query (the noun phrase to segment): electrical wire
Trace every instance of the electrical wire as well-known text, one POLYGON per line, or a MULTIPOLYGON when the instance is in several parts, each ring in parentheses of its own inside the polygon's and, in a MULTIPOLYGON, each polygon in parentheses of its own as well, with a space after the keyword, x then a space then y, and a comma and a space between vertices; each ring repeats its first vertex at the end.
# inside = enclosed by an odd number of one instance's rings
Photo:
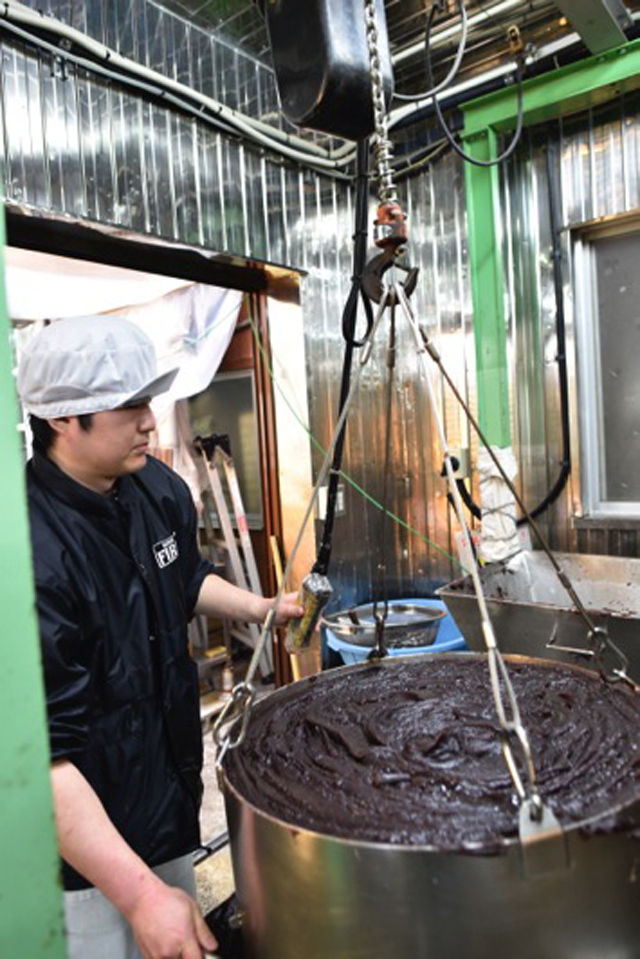
POLYGON ((420 159, 414 161, 411 157, 408 162, 404 167, 397 164, 393 166, 396 181, 399 182, 414 175, 427 166, 443 153, 450 148, 449 142, 444 138, 436 144, 432 146, 426 154, 422 151, 418 151, 418 155, 421 154, 420 159))
MULTIPOLYGON (((557 161, 555 140, 549 139, 546 151, 546 163, 548 198, 552 253, 554 291, 556 311, 557 362, 558 366, 561 432, 562 436, 562 456, 559 473, 553 485, 540 502, 525 515, 520 516, 516 521, 516 526, 520 527, 529 523, 529 517, 535 519, 546 511, 559 497, 566 485, 571 471, 570 431, 566 345, 566 329, 562 281, 560 236, 561 228, 558 212, 559 201, 556 194, 555 169, 557 161)), ((472 515, 478 519, 482 519, 482 512, 461 478, 457 482, 463 502, 472 515)))
MULTIPOLYGON (((353 270, 352 283, 342 315, 342 332, 345 343, 338 409, 339 417, 349 396, 354 351, 366 344, 374 323, 372 304, 364 290, 362 279, 366 263, 369 171, 369 139, 365 138, 359 141, 357 151, 357 178, 355 212, 355 227, 353 253, 353 270), (355 336, 358 317, 358 307, 361 302, 364 309, 366 324, 366 333, 359 341, 355 336)), ((346 434, 346 421, 336 440, 333 459, 329 476, 326 510, 322 535, 315 562, 310 572, 323 576, 327 575, 331 555, 333 530, 337 505, 338 481, 346 434)))
MULTIPOLYGON (((502 163, 512 155, 518 144, 522 133, 524 117, 523 100, 523 60, 519 57, 517 61, 516 72, 516 82, 518 86, 518 113, 516 127, 511 141, 500 155, 489 160, 482 160, 469 155, 460 147, 446 123, 436 95, 431 96, 440 127, 454 150, 463 160, 476 166, 487 168, 502 163)), ((433 85, 433 77, 430 47, 430 32, 435 4, 431 9, 427 26, 426 51, 426 62, 428 82, 433 85)))
MULTIPOLYGON (((455 58, 450 71, 442 81, 425 92, 418 94, 402 94, 394 91, 393 98, 401 101, 414 102, 431 97, 448 88, 458 73, 466 47, 468 27, 468 20, 464 0, 457 0, 461 19, 461 35, 455 58)), ((431 23, 433 19, 436 3, 434 2, 429 13, 425 35, 425 44, 428 44, 431 31, 431 23)))
POLYGON ((497 165, 507 160, 514 152, 519 142, 523 127, 523 95, 522 68, 518 65, 516 80, 518 84, 518 115, 516 128, 512 139, 503 152, 498 156, 489 160, 482 160, 469 155, 459 146, 447 125, 436 97, 432 98, 438 121, 450 145, 463 160, 476 166, 485 168, 497 165))
POLYGON ((355 146, 348 144, 333 152, 290 135, 250 117, 242 115, 216 100, 147 68, 90 39, 75 29, 16 4, 6 2, 0 5, 0 27, 33 46, 46 51, 59 60, 70 62, 82 69, 155 97, 227 133, 234 134, 289 159, 341 179, 351 179, 350 175, 340 172, 341 168, 349 166, 355 157, 355 146), (53 44, 25 27, 52 34, 59 39, 60 45, 53 44), (73 44, 95 59, 90 59, 70 52, 73 44))

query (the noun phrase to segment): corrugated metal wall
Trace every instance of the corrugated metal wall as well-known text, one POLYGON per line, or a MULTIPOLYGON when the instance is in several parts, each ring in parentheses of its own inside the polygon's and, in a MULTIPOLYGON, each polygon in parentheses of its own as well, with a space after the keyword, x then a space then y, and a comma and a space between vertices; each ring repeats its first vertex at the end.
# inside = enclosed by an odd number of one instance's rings
MULTIPOLYGON (((416 532, 382 517, 382 511, 346 483, 346 513, 337 519, 334 537, 334 577, 339 589, 334 601, 340 605, 372 598, 378 579, 377 568, 381 555, 390 597, 420 595, 439 582, 449 580, 457 568, 452 559, 450 519, 444 483, 439 477, 442 461, 414 343, 402 311, 397 311, 397 364, 394 377, 393 430, 386 507, 416 532)), ((473 391, 475 366, 466 243, 463 170, 454 155, 400 186, 400 199, 408 213, 411 235, 411 262, 420 268, 418 286, 411 300, 416 316, 438 342, 438 347, 464 396, 473 391)), ((308 281, 307 317, 309 376, 313 416, 323 442, 328 441, 330 424, 335 421, 342 354, 339 313, 350 271, 349 239, 354 229, 350 218, 325 210, 325 225, 315 235, 328 237, 336 224, 342 241, 336 251, 341 267, 341 282, 333 287, 334 303, 322 303, 322 282, 314 270, 308 281)), ((386 349, 389 319, 379 331, 374 355, 362 375, 360 392, 349 420, 344 470, 379 503, 383 496, 384 477, 386 402, 386 349)), ((452 400, 444 395, 437 377, 433 380, 443 405, 451 445, 468 446, 467 426, 452 400)))
MULTIPOLYGON (((289 265, 309 272, 303 290, 312 430, 326 445, 335 419, 342 354, 340 318, 351 275, 352 195, 343 183, 277 162, 196 122, 83 74, 68 70, 5 36, 1 48, 0 74, 2 171, 5 197, 17 203, 289 265)), ((503 176, 505 239, 512 267, 508 300, 515 443, 520 460, 522 487, 528 502, 539 502, 556 474, 559 444, 549 233, 545 196, 544 147, 532 139, 503 176)), ((399 360, 396 377, 389 509, 417 531, 386 521, 384 551, 390 595, 419 595, 456 574, 446 493, 440 475, 441 459, 406 322, 399 316, 399 360)), ((150 2, 49 2, 45 10, 123 53, 258 117, 272 117, 278 110, 273 74, 263 65, 150 2)), ((449 153, 401 187, 412 230, 411 255, 422 271, 413 301, 417 316, 428 328, 464 395, 475 402, 475 369, 462 162, 449 153)), ((562 129, 562 178, 565 222, 638 205, 638 114, 622 106, 614 119, 590 115, 562 129)), ((381 512, 347 483, 345 514, 336 523, 333 574, 337 605, 370 599, 376 585, 381 512)), ((344 469, 373 499, 381 497, 384 450, 384 330, 374 357, 363 376, 362 391, 350 422, 344 469)), ((592 549, 593 540, 575 540, 565 496, 552 512, 554 546, 592 549)), ((437 383, 452 446, 477 448, 461 413, 437 383)), ((604 549, 617 550, 605 534, 604 549)))

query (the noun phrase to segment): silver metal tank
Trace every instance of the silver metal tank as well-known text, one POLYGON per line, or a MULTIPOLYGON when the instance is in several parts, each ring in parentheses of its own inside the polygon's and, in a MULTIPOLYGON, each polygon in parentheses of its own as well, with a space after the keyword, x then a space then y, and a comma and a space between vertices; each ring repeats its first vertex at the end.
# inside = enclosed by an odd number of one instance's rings
MULTIPOLYGON (((249 959, 521 959, 637 959, 640 955, 640 809, 639 792, 599 818, 565 828, 566 859, 556 840, 538 840, 533 860, 517 840, 504 842, 501 853, 491 855, 443 852, 429 846, 400 846, 340 839, 295 827, 257 809, 239 794, 222 771, 237 897, 241 908, 244 948, 249 959), (635 834, 606 831, 606 818, 623 807, 635 825, 635 834)), ((307 679, 272 694, 283 702, 314 683, 330 682, 342 669, 307 679)), ((508 660, 536 662, 519 657, 504 657, 508 660)), ((392 667, 403 659, 384 660, 392 667)), ((347 670, 367 669, 364 664, 347 670)))
MULTIPOLYGON (((502 651, 533 656, 592 667, 589 657, 590 646, 584 621, 561 584, 547 556, 541 551, 523 551, 507 562, 486 565, 480 574, 488 610, 502 651), (570 650, 586 650, 586 657, 570 650)), ((629 660, 629 676, 640 683, 640 558, 555 553, 555 557, 572 583, 595 624, 606 629, 610 637, 629 660)), ((439 589, 437 594, 444 600, 471 650, 484 651, 484 641, 477 601, 471 578, 467 576, 439 589)))

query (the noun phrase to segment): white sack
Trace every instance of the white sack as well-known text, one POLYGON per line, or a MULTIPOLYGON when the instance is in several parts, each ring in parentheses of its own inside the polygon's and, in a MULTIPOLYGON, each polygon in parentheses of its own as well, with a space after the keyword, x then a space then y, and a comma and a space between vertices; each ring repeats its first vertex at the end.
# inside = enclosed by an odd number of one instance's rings
MULTIPOLYGON (((480 556, 486 562, 498 562, 520 551, 520 544, 516 524, 516 504, 513 496, 486 448, 482 447, 479 451, 477 465, 479 478, 480 503, 482 514, 482 531, 480 545, 480 556)), ((514 482, 517 472, 516 461, 511 448, 503 448, 491 447, 510 480, 514 482)))

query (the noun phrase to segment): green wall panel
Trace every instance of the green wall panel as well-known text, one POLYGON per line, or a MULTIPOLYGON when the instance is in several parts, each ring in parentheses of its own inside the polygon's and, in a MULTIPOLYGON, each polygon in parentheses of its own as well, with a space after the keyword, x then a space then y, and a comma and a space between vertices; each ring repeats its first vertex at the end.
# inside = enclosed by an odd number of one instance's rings
POLYGON ((62 896, 58 878, 58 863, 51 796, 45 711, 31 565, 23 465, 18 430, 18 409, 15 394, 3 271, 4 215, 0 210, 0 411, 0 530, 0 608, 2 612, 0 687, 0 956, 7 959, 63 959, 65 952, 62 916, 62 896))

